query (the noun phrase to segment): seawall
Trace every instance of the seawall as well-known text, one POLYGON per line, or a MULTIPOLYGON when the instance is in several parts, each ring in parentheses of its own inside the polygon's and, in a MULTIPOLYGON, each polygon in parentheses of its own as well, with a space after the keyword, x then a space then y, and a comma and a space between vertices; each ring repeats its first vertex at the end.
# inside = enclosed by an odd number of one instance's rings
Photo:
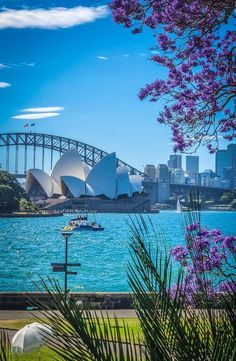
MULTIPOLYGON (((132 297, 129 293, 103 292, 94 292, 74 293, 70 293, 70 297, 75 301, 81 300, 85 307, 92 309, 133 309, 132 301, 132 297)), ((37 300, 44 303, 47 307, 52 308, 52 303, 50 297, 48 293, 42 293, 32 292, 28 293, 18 292, 0 292, 0 310, 26 310, 36 305, 33 300, 37 300)))

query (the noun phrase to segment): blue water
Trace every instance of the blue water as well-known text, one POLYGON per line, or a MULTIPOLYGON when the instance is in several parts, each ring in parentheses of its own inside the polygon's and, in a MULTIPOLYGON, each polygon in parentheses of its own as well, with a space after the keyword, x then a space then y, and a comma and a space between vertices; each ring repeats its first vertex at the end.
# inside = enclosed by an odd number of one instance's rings
MULTIPOLYGON (((40 277, 46 278, 47 276, 54 277, 62 283, 63 273, 53 273, 51 269, 51 262, 64 262, 64 248, 65 242, 59 231, 74 215, 52 218, 0 219, 0 291, 29 291, 36 290, 33 282, 37 282, 40 277)), ((126 222, 130 217, 126 214, 96 214, 96 221, 106 228, 103 232, 90 232, 74 233, 69 240, 69 262, 80 262, 82 266, 77 269, 70 268, 79 272, 76 276, 68 276, 68 286, 71 291, 115 291, 120 292, 129 290, 126 278, 127 263, 130 258, 129 253, 129 245, 130 230, 126 222)), ((182 224, 183 216, 170 211, 164 211, 159 214, 148 215, 158 229, 161 236, 155 236, 153 232, 150 237, 150 241, 155 244, 158 238, 164 240, 165 244, 169 247, 183 242, 183 231, 182 224)), ((202 225, 212 228, 218 228, 225 234, 236 234, 236 212, 202 212, 202 225)), ((92 214, 89 219, 93 220, 92 214)))

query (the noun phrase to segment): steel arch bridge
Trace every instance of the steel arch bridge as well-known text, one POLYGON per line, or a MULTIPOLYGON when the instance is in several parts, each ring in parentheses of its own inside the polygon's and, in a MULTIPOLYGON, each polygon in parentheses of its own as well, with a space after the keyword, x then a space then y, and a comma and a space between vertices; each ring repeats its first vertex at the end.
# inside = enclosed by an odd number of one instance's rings
MULTIPOLYGON (((45 150, 50 150, 50 168, 53 169, 54 156, 54 152, 57 152, 61 155, 70 149, 76 149, 85 163, 92 167, 104 157, 108 153, 102 150, 88 144, 75 140, 64 137, 46 134, 26 132, 24 133, 0 133, 0 149, 6 149, 5 160, 5 170, 9 172, 10 166, 10 155, 12 148, 15 148, 14 163, 14 171, 12 173, 18 178, 25 178, 28 168, 28 160, 29 148, 33 149, 33 169, 36 165, 37 148, 41 148, 41 169, 44 170, 45 166, 45 150), (24 152, 23 157, 19 157, 19 147, 23 147, 24 152), (19 172, 19 159, 21 166, 23 162, 23 173, 19 172)), ((117 159, 117 166, 126 166, 131 174, 137 174, 145 177, 145 174, 137 169, 131 166, 119 159, 117 159)))

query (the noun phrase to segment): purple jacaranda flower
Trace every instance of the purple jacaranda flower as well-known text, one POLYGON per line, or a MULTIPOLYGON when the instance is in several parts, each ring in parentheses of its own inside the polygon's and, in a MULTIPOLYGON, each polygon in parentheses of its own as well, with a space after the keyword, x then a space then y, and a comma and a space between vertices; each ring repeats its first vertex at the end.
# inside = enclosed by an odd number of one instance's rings
POLYGON ((186 228, 186 230, 190 232, 194 231, 199 230, 199 223, 195 223, 188 225, 186 228))
POLYGON ((236 237, 234 236, 228 236, 230 237, 225 237, 223 241, 223 247, 228 248, 232 253, 236 254, 236 237))
POLYGON ((201 251, 209 248, 210 244, 210 241, 208 237, 201 237, 197 236, 194 241, 194 247, 196 247, 196 249, 201 251))
POLYGON ((179 123, 179 134, 173 134, 174 151, 183 151, 199 145, 205 135, 209 135, 208 140, 205 136, 204 142, 208 147, 209 153, 215 153, 217 149, 217 135, 221 132, 226 140, 233 140, 236 136, 236 122, 235 113, 229 110, 235 99, 235 77, 236 71, 235 54, 236 50, 234 45, 236 41, 235 32, 224 28, 233 16, 235 5, 234 0, 227 0, 223 2, 219 0, 192 0, 187 2, 178 0, 171 1, 165 0, 160 1, 120 0, 112 0, 110 7, 112 11, 114 21, 127 27, 134 33, 139 33, 147 26, 153 33, 155 41, 153 47, 159 52, 158 56, 154 56, 150 59, 157 62, 166 68, 167 76, 163 86, 158 89, 153 88, 153 82, 141 90, 139 96, 141 100, 148 98, 152 102, 163 98, 168 105, 170 112, 162 111, 157 118, 158 122, 171 126, 179 123), (225 125, 222 124, 222 114, 224 118, 225 125))
POLYGON ((213 248, 213 249, 210 253, 208 258, 204 261, 206 268, 207 271, 211 271, 217 268, 217 269, 221 268, 223 264, 223 260, 225 259, 225 255, 219 252, 218 249, 213 248))
POLYGON ((214 230, 210 230, 209 233, 212 237, 217 237, 221 235, 221 231, 217 229, 212 229, 214 230))
POLYGON ((188 251, 186 247, 180 245, 175 247, 174 247, 171 252, 173 257, 176 261, 179 261, 182 265, 186 266, 186 258, 188 254, 188 251))
POLYGON ((235 293, 236 291, 236 282, 228 281, 224 282, 222 282, 220 283, 218 288, 219 292, 226 293, 235 293))

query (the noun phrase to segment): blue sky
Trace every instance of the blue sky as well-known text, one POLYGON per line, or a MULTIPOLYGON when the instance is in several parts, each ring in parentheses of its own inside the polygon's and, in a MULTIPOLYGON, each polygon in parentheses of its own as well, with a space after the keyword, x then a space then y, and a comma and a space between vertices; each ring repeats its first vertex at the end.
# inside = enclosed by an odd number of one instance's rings
MULTIPOLYGON (((172 152, 171 137, 169 129, 156 123, 157 115, 161 108, 160 104, 139 101, 137 94, 140 87, 153 80, 165 76, 163 69, 149 61, 150 49, 154 41, 150 32, 135 36, 126 29, 113 23, 110 12, 100 7, 106 4, 87 1, 60 1, 24 1, 10 0, 0 2, 1 11, 0 16, 0 132, 25 131, 24 124, 35 122, 36 126, 32 129, 37 132, 66 136, 98 147, 108 152, 116 151, 118 157, 141 170, 144 164, 152 164, 165 163, 172 152), (18 119, 24 115, 34 113, 29 109, 43 107, 60 107, 64 110, 54 109, 53 113, 60 114, 53 117, 34 120, 18 119), (92 14, 83 14, 82 20, 78 20, 79 11, 78 6, 93 7, 92 14), (49 10, 58 11, 58 7, 64 7, 63 13, 50 13, 49 10), (68 5, 72 10, 68 14, 68 5), (35 28, 31 28, 33 21, 35 28), (64 30, 61 26, 68 26, 64 30)), ((204 148, 199 151, 201 171, 209 167, 214 168, 214 158, 204 148)))

